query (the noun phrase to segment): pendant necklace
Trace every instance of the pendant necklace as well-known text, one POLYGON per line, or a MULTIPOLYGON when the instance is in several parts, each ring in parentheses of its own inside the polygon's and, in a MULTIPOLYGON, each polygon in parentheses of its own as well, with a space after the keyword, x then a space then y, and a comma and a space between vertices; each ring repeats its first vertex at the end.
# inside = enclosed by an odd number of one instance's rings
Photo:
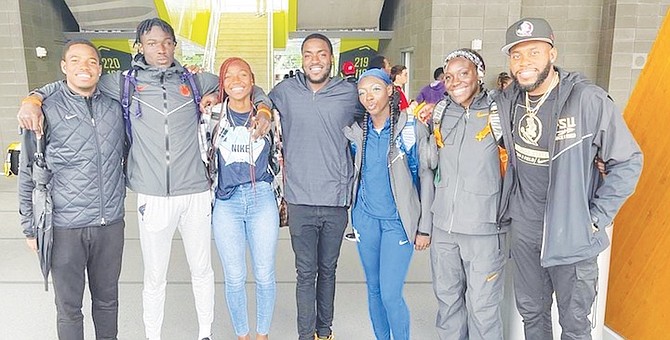
POLYGON ((537 116, 536 115, 542 105, 547 99, 554 88, 558 85, 559 81, 559 77, 557 72, 555 72, 552 79, 550 84, 546 92, 536 101, 532 101, 527 91, 525 94, 525 98, 526 114, 531 117, 537 116), (535 107, 531 107, 531 103, 536 103, 535 107))

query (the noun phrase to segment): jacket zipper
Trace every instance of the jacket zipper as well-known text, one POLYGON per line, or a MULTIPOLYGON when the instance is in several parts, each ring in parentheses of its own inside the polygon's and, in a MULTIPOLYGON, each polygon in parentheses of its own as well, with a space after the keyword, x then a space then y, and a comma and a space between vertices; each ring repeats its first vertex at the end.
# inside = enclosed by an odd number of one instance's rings
POLYGON ((452 201, 451 214, 451 218, 448 232, 451 233, 453 228, 453 225, 455 217, 455 210, 456 200, 459 188, 460 180, 460 158, 462 151, 463 143, 467 129, 468 120, 470 113, 469 108, 466 108, 464 115, 464 123, 463 132, 461 135, 461 139, 459 143, 456 166, 456 180, 453 198, 452 201))
POLYGON ((167 95, 167 91, 164 83, 165 77, 165 73, 162 73, 160 78, 161 82, 161 87, 163 94, 164 133, 165 133, 165 148, 166 170, 166 192, 167 196, 170 196, 170 154, 169 135, 168 114, 167 95))
MULTIPOLYGON (((543 262, 546 244, 547 230, 547 223, 548 201, 551 189, 552 189, 551 181, 552 177, 552 160, 555 150, 557 123, 557 119, 562 109, 562 106, 560 102, 560 86, 555 86, 556 96, 553 108, 553 112, 550 119, 550 124, 553 128, 551 133, 548 148, 549 157, 548 164, 548 171, 549 181, 546 194, 545 203, 545 207, 543 217, 543 228, 540 255, 540 261, 543 262)), ((557 72, 554 76, 559 76, 557 72)))
POLYGON ((97 127, 94 116, 92 101, 92 97, 86 97, 85 100, 89 113, 91 117, 91 121, 93 129, 93 133, 95 141, 96 151, 97 168, 97 172, 99 184, 99 197, 101 217, 100 226, 105 226, 106 225, 104 204, 103 201, 104 194, 103 193, 104 184, 103 183, 103 178, 101 170, 102 169, 101 158, 101 152, 100 143, 98 138, 97 127))

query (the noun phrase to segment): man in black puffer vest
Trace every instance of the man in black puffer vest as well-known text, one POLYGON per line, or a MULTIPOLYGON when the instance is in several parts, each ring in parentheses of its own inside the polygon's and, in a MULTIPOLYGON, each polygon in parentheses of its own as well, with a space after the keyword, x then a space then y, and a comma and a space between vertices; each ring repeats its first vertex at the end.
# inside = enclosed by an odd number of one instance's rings
MULTIPOLYGON (((97 339, 116 339, 118 327, 118 286, 124 241, 124 216, 125 178, 122 164, 124 153, 124 125, 119 104, 99 91, 97 85, 102 69, 98 50, 87 40, 72 40, 65 45, 61 67, 67 81, 59 83, 60 88, 42 104, 45 119, 44 130, 46 167, 53 173, 49 183, 53 205, 53 244, 51 266, 57 312, 57 329, 59 339, 84 340, 82 306, 83 292, 87 274, 92 301, 92 314, 97 339)), ((37 251, 36 232, 32 204, 34 183, 32 179, 36 138, 32 131, 23 132, 19 177, 20 220, 30 248, 37 251)))

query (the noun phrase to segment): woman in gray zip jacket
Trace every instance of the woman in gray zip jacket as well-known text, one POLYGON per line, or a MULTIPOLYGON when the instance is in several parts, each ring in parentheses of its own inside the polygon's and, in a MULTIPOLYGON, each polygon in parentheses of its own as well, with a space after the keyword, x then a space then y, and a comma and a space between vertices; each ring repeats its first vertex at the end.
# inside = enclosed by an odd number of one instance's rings
POLYGON ((409 339, 409 311, 402 294, 403 286, 413 251, 427 249, 430 243, 431 214, 429 209, 433 191, 433 174, 428 165, 429 159, 421 159, 428 150, 428 128, 404 112, 399 112, 398 97, 387 74, 378 69, 371 69, 361 75, 358 84, 359 101, 367 108, 363 122, 354 124, 344 129, 344 134, 350 141, 354 156, 355 169, 352 216, 352 223, 367 283, 369 311, 376 339, 409 339))
POLYGON ((437 104, 433 112, 434 133, 439 143, 433 146, 438 155, 438 166, 435 184, 435 197, 432 205, 433 219, 431 258, 434 293, 439 303, 436 323, 439 339, 502 339, 502 319, 500 306, 503 296, 503 268, 506 256, 504 249, 506 230, 496 223, 502 177, 500 167, 498 148, 489 126, 489 106, 493 101, 481 84, 486 65, 480 55, 470 49, 460 49, 452 52, 445 58, 445 83, 448 97, 437 104))

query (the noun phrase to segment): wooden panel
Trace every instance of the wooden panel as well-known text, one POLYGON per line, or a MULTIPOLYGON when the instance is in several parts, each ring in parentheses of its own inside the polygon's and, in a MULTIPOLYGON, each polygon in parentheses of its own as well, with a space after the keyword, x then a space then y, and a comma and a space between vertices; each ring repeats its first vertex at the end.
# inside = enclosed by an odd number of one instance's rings
POLYGON ((624 115, 644 154, 644 169, 635 194, 628 201, 616 218, 613 240, 606 317, 606 325, 627 339, 670 339, 670 264, 670 105, 670 18, 667 14, 627 106, 624 115))

